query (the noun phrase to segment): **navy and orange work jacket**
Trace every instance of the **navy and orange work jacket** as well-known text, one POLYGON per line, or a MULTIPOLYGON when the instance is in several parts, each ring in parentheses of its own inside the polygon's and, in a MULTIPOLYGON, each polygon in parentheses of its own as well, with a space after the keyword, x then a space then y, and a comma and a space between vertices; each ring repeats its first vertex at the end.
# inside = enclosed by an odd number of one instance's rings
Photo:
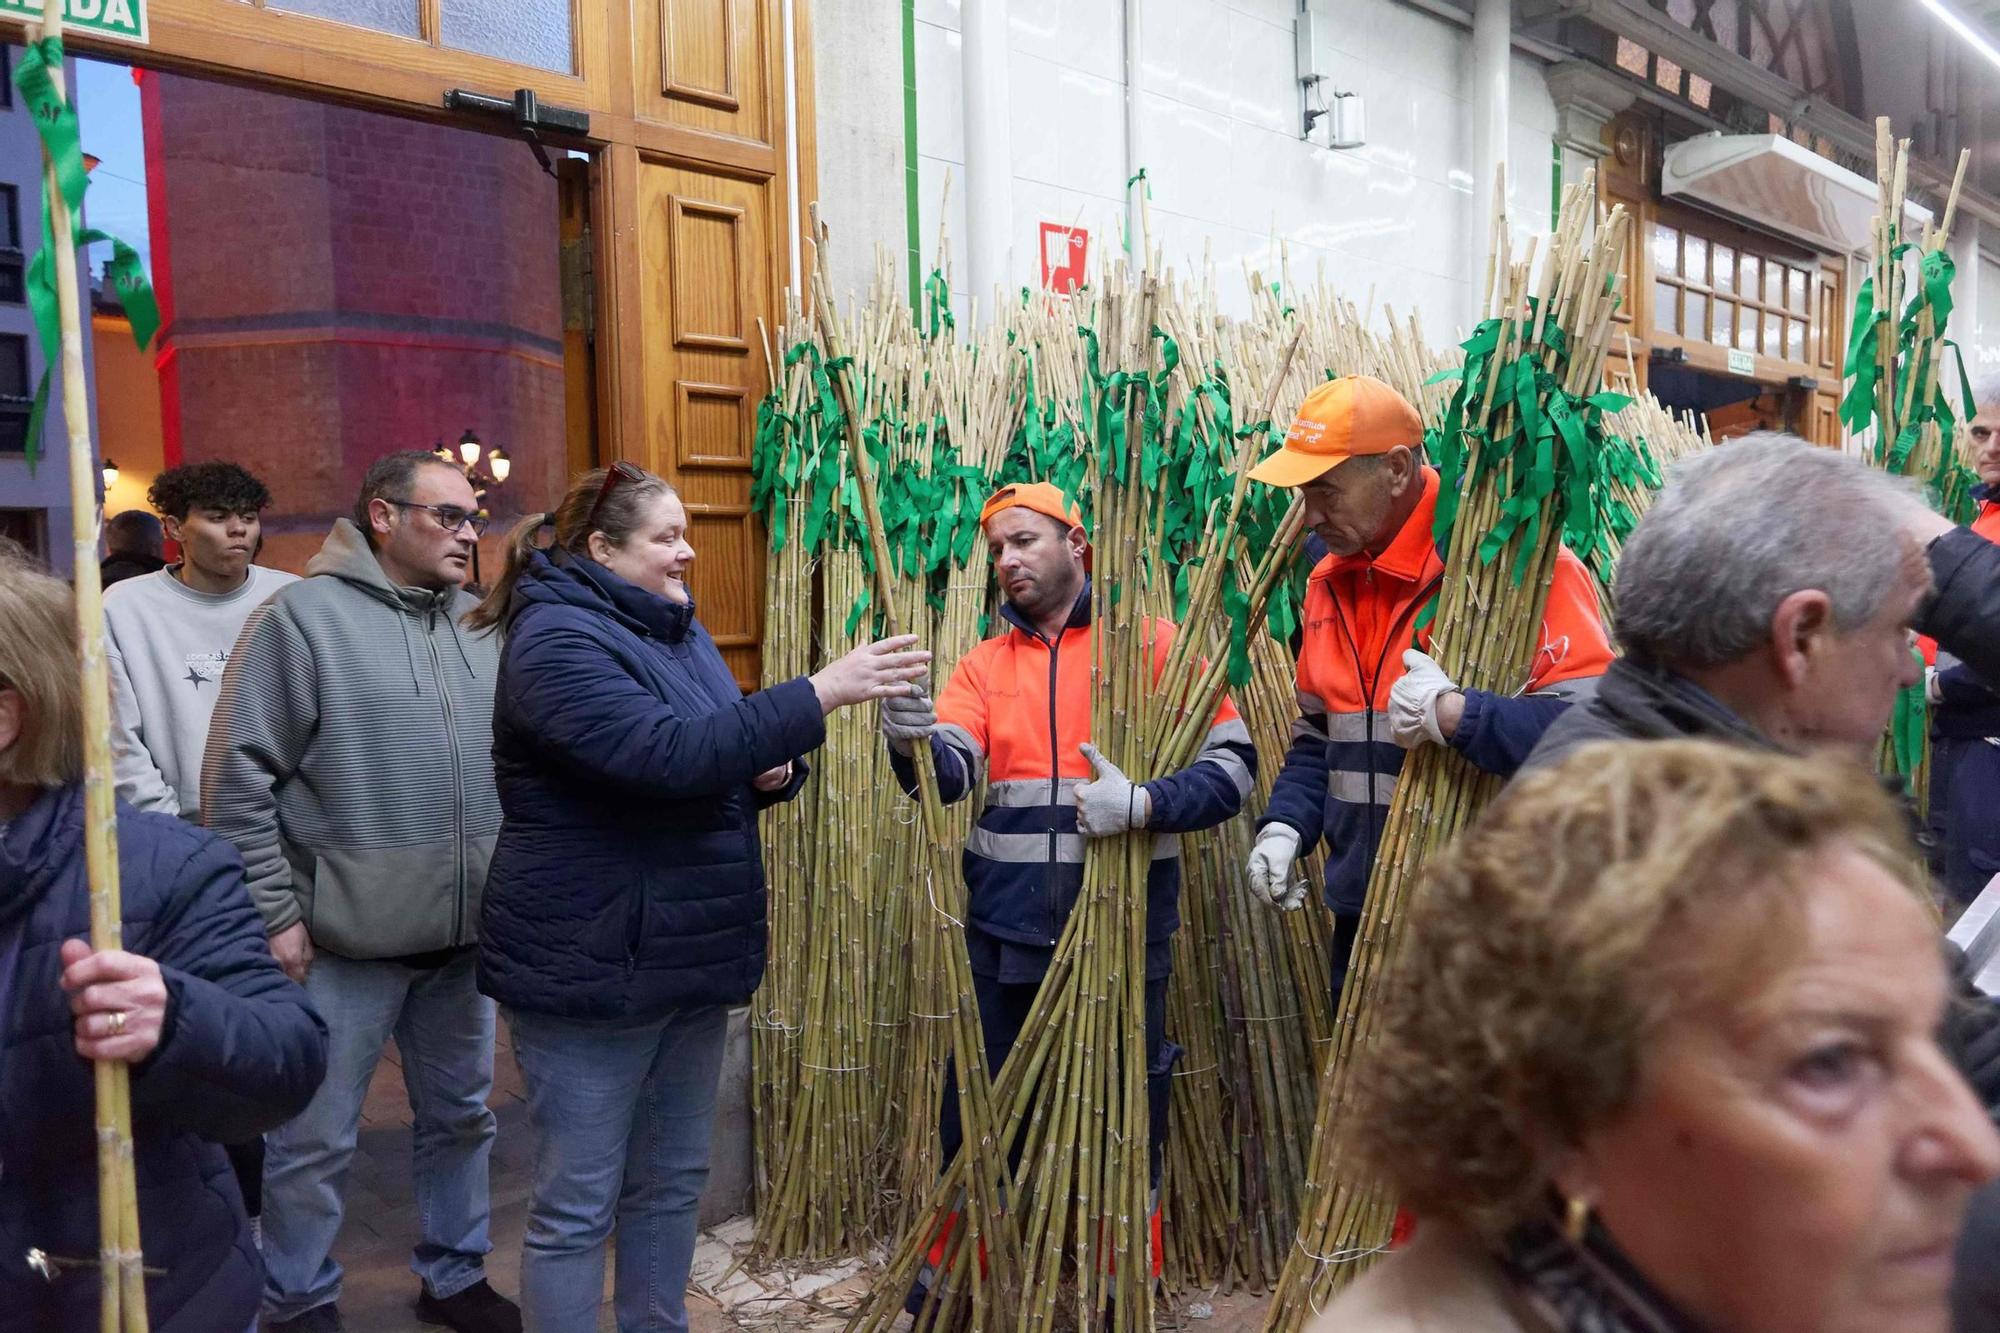
MULTIPOLYGON (((1299 718, 1261 826, 1281 821, 1301 833, 1300 855, 1327 839, 1325 902, 1337 914, 1358 915, 1405 753, 1390 736, 1387 714, 1390 690, 1405 673, 1402 654, 1411 647, 1429 651, 1430 630, 1415 627, 1423 609, 1443 583, 1443 563, 1432 538, 1439 484, 1438 473, 1425 467, 1422 498, 1393 541, 1380 555, 1327 556, 1312 571, 1305 596, 1297 672, 1299 718)), ((1600 619, 1594 582, 1582 563, 1565 548, 1559 554, 1541 632, 1541 647, 1519 695, 1467 689, 1463 717, 1450 743, 1477 767, 1510 776, 1550 724, 1607 669, 1613 655, 1600 619)))
MULTIPOLYGON (((967 840, 962 861, 970 924, 1000 940, 1043 950, 1056 944, 1081 891, 1085 841, 1077 826, 1074 790, 1093 774, 1079 747, 1091 738, 1091 592, 1087 584, 1062 634, 1049 641, 1009 605, 1002 609, 1009 631, 981 643, 961 660, 937 700, 938 729, 930 736, 942 800, 963 800, 985 777, 985 800, 967 840)), ((1178 833, 1213 827, 1237 814, 1254 781, 1256 755, 1234 704, 1224 698, 1196 761, 1184 770, 1143 783, 1150 800, 1149 830, 1157 835, 1148 880, 1147 942, 1164 942, 1178 926, 1178 833)), ((1155 672, 1163 665, 1176 627, 1162 619, 1154 638, 1155 672)), ((907 791, 914 788, 913 770, 907 759, 892 752, 893 768, 907 791)))

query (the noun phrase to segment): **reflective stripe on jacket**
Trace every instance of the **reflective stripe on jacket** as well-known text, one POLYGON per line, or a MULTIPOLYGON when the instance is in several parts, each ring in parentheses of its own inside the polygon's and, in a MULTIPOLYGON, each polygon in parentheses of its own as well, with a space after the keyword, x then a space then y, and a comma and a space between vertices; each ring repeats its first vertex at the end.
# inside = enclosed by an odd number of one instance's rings
MULTIPOLYGON (((1425 467, 1422 498, 1395 538, 1380 555, 1327 556, 1313 571, 1307 587, 1296 681, 1300 714, 1263 823, 1283 822, 1300 831, 1302 855, 1323 835, 1327 841, 1326 901, 1337 913, 1358 914, 1405 753, 1390 737, 1387 713, 1390 691, 1406 672, 1401 654, 1413 646, 1428 652, 1431 632, 1415 627, 1421 612, 1442 584, 1444 568, 1432 535, 1439 484, 1436 470, 1425 467)), ((1483 770, 1511 773, 1583 683, 1602 675, 1612 659, 1590 573, 1566 548, 1559 553, 1541 632, 1541 647, 1519 697, 1466 689, 1466 710, 1451 745, 1483 770)))
MULTIPOLYGON (((983 642, 962 659, 937 699, 938 731, 931 736, 941 797, 948 803, 961 799, 985 779, 986 794, 963 854, 970 923, 1003 940, 1044 947, 1055 945, 1081 890, 1085 840, 1076 827, 1075 789, 1093 775, 1078 747, 1091 739, 1091 659, 1090 590, 1087 584, 1065 629, 1052 643, 1009 606, 1002 608, 1009 632, 983 642)), ((1234 704, 1224 698, 1195 762, 1180 772, 1143 783, 1150 801, 1149 827, 1157 836, 1148 881, 1148 942, 1165 940, 1178 925, 1178 833, 1211 827, 1237 814, 1254 780, 1256 756, 1234 704)), ((1154 671, 1162 669, 1176 628, 1161 619, 1154 643, 1154 671)), ((893 754, 894 768, 907 791, 914 782, 908 760, 893 754)))

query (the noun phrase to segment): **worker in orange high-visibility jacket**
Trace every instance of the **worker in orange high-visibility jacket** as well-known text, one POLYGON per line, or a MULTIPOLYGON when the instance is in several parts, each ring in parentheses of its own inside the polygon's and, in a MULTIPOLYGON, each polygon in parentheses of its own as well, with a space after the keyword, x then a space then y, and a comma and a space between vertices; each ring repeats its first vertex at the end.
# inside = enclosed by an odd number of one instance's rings
MULTIPOLYGON (((1933 875, 1960 906, 1968 905, 2000 872, 2000 681, 1988 681, 1926 638, 1921 641, 1927 665, 1925 683, 1931 714, 1932 746, 1928 805, 1933 875)), ((1980 509, 1969 528, 1992 542, 2000 542, 2000 384, 1981 385, 1978 409, 1970 424, 1971 464, 1981 483, 1972 491, 1980 509)))
MULTIPOLYGON (((1143 829, 1158 835, 1147 881, 1145 1020, 1153 1184, 1157 1193, 1166 1132, 1171 1070, 1181 1051, 1165 1035, 1166 996, 1180 885, 1177 834, 1216 826, 1238 813, 1254 781, 1256 755, 1234 705, 1224 699, 1195 761, 1181 772, 1134 783, 1090 744, 1093 642, 1086 537, 1077 511, 1052 484, 1005 486, 987 501, 980 519, 1004 598, 1005 632, 978 645, 959 662, 934 704, 920 687, 882 703, 881 719, 894 770, 906 791, 915 789, 910 756, 920 742, 930 745, 942 799, 954 803, 985 784, 983 802, 961 860, 968 894, 965 933, 990 1070, 997 1071, 1017 1037, 1082 887, 1085 840, 1143 829)), ((946 1158, 956 1151, 960 1136, 957 1096, 948 1089, 940 1113, 946 1158)), ((1154 671, 1163 667, 1176 627, 1155 621, 1154 671)))
POLYGON ((1326 382, 1305 399, 1281 449, 1251 470, 1252 479, 1302 491, 1307 526, 1327 550, 1307 581, 1297 665, 1298 718, 1247 868, 1252 894, 1287 909, 1301 905, 1307 886, 1292 873, 1295 860, 1326 839, 1325 900, 1335 919, 1331 985, 1337 1005, 1379 842, 1406 751, 1424 744, 1448 745, 1484 771, 1511 775, 1560 712, 1592 689, 1612 660, 1591 575, 1567 549, 1559 553, 1534 663, 1514 694, 1460 688, 1427 654, 1430 630, 1417 624, 1443 582, 1443 563, 1433 537, 1440 476, 1421 459, 1423 427, 1418 412, 1391 387, 1373 377, 1352 375, 1326 382))

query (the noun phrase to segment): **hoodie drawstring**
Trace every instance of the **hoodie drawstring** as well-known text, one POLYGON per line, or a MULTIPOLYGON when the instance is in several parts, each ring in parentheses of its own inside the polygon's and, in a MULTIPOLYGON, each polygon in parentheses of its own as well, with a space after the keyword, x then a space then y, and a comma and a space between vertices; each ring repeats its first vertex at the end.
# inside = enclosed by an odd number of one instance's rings
POLYGON ((470 661, 463 635, 463 630, 458 617, 452 616, 446 610, 445 617, 450 626, 453 640, 469 677, 476 678, 477 674, 470 661))
POLYGON ((414 694, 421 695, 422 691, 420 678, 411 640, 411 616, 400 612, 397 616, 412 680, 414 694))

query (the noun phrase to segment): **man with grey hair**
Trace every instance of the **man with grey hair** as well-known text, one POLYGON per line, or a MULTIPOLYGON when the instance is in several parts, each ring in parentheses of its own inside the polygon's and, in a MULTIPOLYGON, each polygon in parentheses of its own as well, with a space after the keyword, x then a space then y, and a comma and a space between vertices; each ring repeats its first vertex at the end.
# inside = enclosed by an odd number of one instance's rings
POLYGON ((1595 739, 1701 736, 1790 749, 1835 745, 1866 753, 1884 734, 1899 690, 1920 680, 1910 629, 1933 583, 1923 547, 1907 528, 1917 497, 1903 480, 1790 436, 1765 432, 1704 452, 1681 465, 1623 549, 1615 579, 1615 633, 1625 653, 1604 676, 1595 699, 1558 719, 1528 760, 1537 766, 1595 739))
MULTIPOLYGON (((1777 433, 1757 433, 1682 463, 1624 548, 1616 574, 1616 632, 1626 654, 1611 665, 1594 699, 1567 712, 1549 729, 1527 762, 1532 769, 1594 740, 1699 737, 1770 749, 1847 748, 1869 760, 1886 728, 1897 690, 1920 679, 1910 635, 1920 629, 1987 679, 2000 680, 2000 547, 1930 511, 1908 483, 1841 454, 1777 433)), ((1959 1240, 1952 1298, 1955 1329, 2000 1327, 2000 1284, 1992 1277, 1990 1255, 2000 1239, 2000 1184, 1976 1195, 1959 1240)), ((2000 1122, 2000 1007, 1971 989, 1961 956, 1954 957, 1957 995, 1942 1042, 1992 1117, 2000 1122)))
POLYGON ((411 1170, 421 1234, 410 1265, 420 1279, 416 1317, 466 1333, 521 1333, 519 1308, 493 1290, 484 1273, 490 1238, 489 1156, 497 1128, 488 1102, 493 1076, 495 1004, 476 989, 477 927, 485 879, 502 818, 492 762, 492 716, 500 653, 498 636, 469 634, 459 623, 475 602, 463 589, 470 555, 487 521, 462 470, 420 450, 377 458, 365 474, 352 519, 338 519, 304 578, 282 587, 249 615, 222 674, 202 765, 200 812, 210 827, 237 844, 276 959, 302 985, 329 1028, 327 1077, 303 1113, 267 1137, 263 1222, 267 1329, 339 1333, 343 1269, 332 1253, 345 1216, 344 1189, 371 1078, 393 1036, 413 1114, 411 1170))

